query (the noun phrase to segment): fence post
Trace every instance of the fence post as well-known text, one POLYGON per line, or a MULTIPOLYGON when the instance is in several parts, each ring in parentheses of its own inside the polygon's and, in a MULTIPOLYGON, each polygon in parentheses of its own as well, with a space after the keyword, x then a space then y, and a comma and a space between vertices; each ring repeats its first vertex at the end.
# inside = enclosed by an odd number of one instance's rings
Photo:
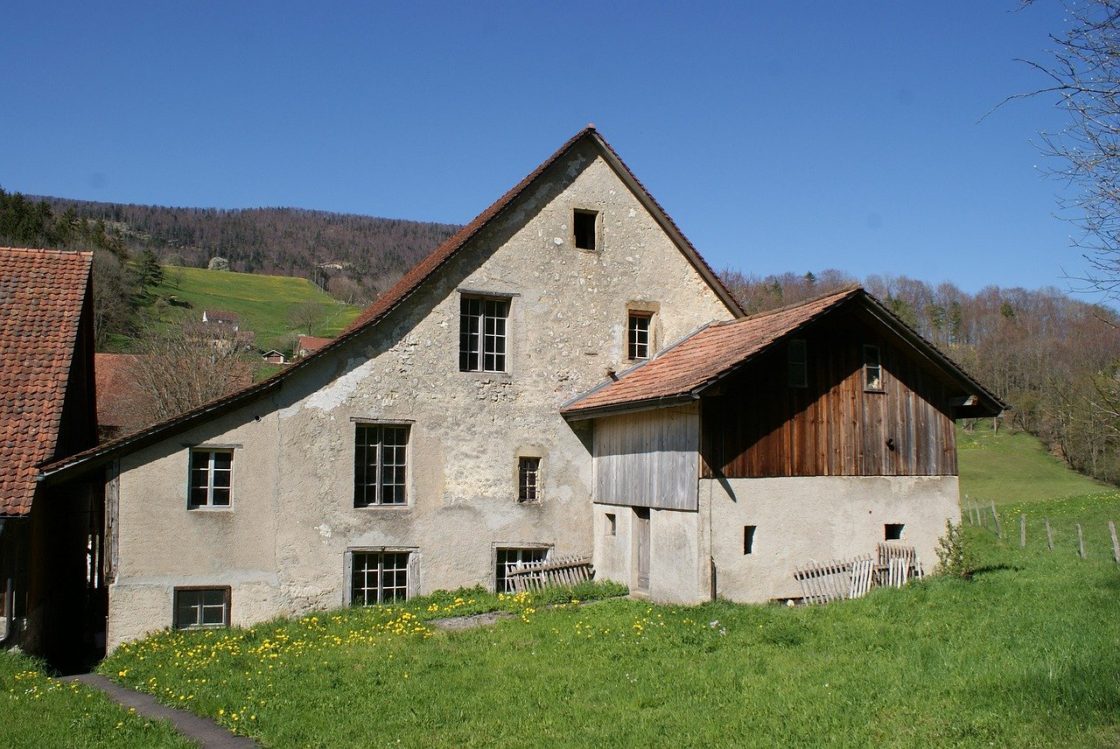
POLYGON ((1025 549, 1027 537, 1026 514, 1020 514, 1020 547, 1025 549))
POLYGON ((994 501, 991 501, 991 509, 995 526, 996 533, 999 538, 1003 539, 1002 533, 1002 529, 1001 524, 999 520, 994 501))
POLYGON ((1049 551, 1053 551, 1054 546, 1053 541, 1053 535, 1052 530, 1049 519, 1045 517, 1045 526, 1047 538, 1047 545, 1049 551))
POLYGON ((1078 538, 1079 555, 1081 559, 1085 559, 1086 557, 1084 544, 1082 527, 1079 522, 1076 526, 1078 538))
POLYGON ((1114 558, 1116 563, 1120 564, 1120 541, 1118 541, 1116 526, 1114 521, 1109 521, 1108 525, 1112 543, 1114 558))

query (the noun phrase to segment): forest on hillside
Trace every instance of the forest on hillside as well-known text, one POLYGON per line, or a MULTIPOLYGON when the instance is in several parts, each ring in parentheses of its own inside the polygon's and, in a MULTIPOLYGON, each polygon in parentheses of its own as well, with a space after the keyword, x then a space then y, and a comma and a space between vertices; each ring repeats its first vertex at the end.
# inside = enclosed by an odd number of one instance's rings
POLYGON ((452 225, 288 208, 223 209, 170 207, 92 202, 49 197, 39 199, 56 215, 70 215, 78 219, 103 224, 131 254, 150 250, 162 264, 205 268, 213 256, 227 259, 233 271, 304 277, 311 280, 345 303, 366 304, 394 283, 402 274, 460 227, 452 225))

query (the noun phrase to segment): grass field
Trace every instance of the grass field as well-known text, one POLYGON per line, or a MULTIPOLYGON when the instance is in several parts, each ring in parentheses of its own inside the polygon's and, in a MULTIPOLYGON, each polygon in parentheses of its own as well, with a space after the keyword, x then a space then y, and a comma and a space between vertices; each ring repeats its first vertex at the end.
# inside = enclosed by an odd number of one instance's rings
POLYGON ((38 661, 13 653, 0 651, 0 746, 10 749, 42 749, 46 747, 81 747, 85 749, 128 747, 151 747, 186 748, 194 745, 181 738, 168 724, 145 720, 112 702, 99 692, 76 684, 62 682, 47 676, 38 661))
POLYGON ((295 306, 311 302, 322 306, 323 319, 314 330, 315 335, 333 337, 342 331, 358 314, 362 308, 335 300, 306 279, 180 267, 164 267, 164 283, 154 289, 154 294, 166 298, 173 296, 192 305, 189 314, 200 319, 203 309, 215 309, 233 312, 240 316, 243 328, 256 332, 258 347, 264 350, 283 347, 291 336, 304 331, 296 330, 290 319, 290 311, 295 306))

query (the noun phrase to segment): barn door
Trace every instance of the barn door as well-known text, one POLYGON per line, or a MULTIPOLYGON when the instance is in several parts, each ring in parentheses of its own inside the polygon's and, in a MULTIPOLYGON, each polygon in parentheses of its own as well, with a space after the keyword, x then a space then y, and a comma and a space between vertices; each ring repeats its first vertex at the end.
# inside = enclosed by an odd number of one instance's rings
POLYGON ((635 516, 635 532, 637 547, 637 587, 639 591, 648 592, 650 579, 650 508, 634 508, 635 516))

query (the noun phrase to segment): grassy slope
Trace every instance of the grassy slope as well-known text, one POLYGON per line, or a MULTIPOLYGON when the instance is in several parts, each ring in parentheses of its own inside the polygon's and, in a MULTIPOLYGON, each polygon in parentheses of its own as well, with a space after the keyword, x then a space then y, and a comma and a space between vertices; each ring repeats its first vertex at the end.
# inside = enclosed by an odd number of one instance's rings
POLYGON ((14 653, 0 651, 0 745, 9 749, 27 749, 47 747, 119 748, 138 747, 189 747, 195 745, 182 738, 167 724, 143 719, 112 702, 99 692, 76 684, 60 682, 45 675, 36 661, 14 653))
POLYGON ((1047 500, 1109 491, 1114 488, 1069 470, 1060 459, 1048 453, 1038 439, 1024 433, 1011 433, 1005 430, 995 434, 987 425, 979 425, 971 434, 958 427, 957 436, 962 501, 965 496, 975 501, 988 502, 994 501, 997 505, 1024 501, 1047 500))
POLYGON ((243 328, 256 332, 258 347, 265 349, 284 346, 286 338, 301 331, 295 331, 289 320, 289 312, 293 306, 308 302, 321 304, 325 313, 322 323, 314 330, 315 335, 336 336, 361 312, 359 307, 338 302, 306 279, 292 277, 239 273, 191 268, 165 267, 164 283, 154 291, 158 296, 173 296, 193 304, 192 314, 200 319, 203 309, 215 309, 234 312, 240 316, 243 328))
MULTIPOLYGON (((268 746, 628 746, 816 746, 1116 746, 1120 741, 1120 619, 1116 615, 1120 575, 1103 547, 1082 562, 1067 542, 1048 552, 1037 533, 1024 551, 978 528, 965 529, 981 570, 972 580, 932 579, 900 591, 880 590, 862 600, 811 609, 713 604, 688 609, 617 599, 590 606, 546 609, 538 603, 472 593, 471 601, 415 600, 402 607, 341 611, 225 632, 163 634, 120 650, 102 666, 102 671, 255 736, 268 746), (433 630, 424 619, 495 607, 512 609, 521 615, 491 627, 455 633, 433 630)), ((1032 463, 1020 437, 991 434, 968 450, 993 452, 990 460, 968 457, 962 484, 972 486, 971 464, 988 464, 989 474, 979 480, 1004 503, 1005 524, 1019 511, 1069 525, 1075 520, 1095 528, 1120 515, 1120 494, 1116 490, 1056 500, 1011 501, 1042 481, 1062 494, 1085 483, 1032 463)))

